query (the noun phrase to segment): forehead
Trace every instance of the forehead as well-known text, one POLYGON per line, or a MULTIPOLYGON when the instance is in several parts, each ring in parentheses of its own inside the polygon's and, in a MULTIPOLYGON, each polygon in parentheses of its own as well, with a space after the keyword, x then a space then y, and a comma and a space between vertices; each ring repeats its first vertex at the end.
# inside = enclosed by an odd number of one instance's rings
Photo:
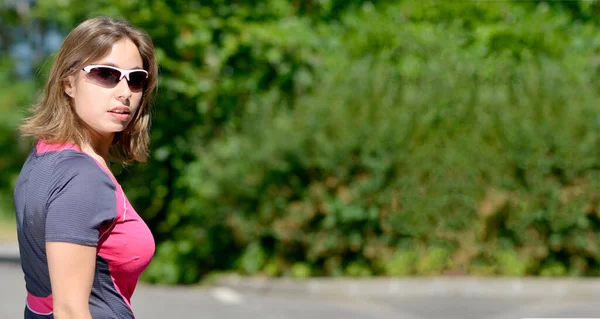
POLYGON ((100 64, 109 65, 124 69, 143 69, 143 61, 138 49, 136 45, 129 38, 125 38, 118 41, 113 44, 108 54, 98 60, 92 62, 92 64, 100 64))

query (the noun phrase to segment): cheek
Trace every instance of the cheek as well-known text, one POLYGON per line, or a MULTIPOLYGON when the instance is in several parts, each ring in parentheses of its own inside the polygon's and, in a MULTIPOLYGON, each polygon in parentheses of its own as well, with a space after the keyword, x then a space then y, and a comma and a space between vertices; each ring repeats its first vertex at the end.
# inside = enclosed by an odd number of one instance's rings
POLYGON ((131 102, 130 107, 132 107, 136 109, 137 110, 140 106, 142 101, 143 95, 142 93, 134 93, 131 98, 130 101, 131 102))
POLYGON ((91 88, 87 86, 81 86, 77 91, 74 101, 75 105, 75 109, 77 113, 81 116, 96 114, 100 112, 103 112, 106 108, 107 101, 109 101, 109 94, 104 90, 100 90, 96 88, 91 88))
POLYGON ((85 83, 77 88, 77 96, 75 97, 75 101, 78 108, 80 107, 86 110, 92 110, 96 105, 96 107, 104 105, 108 101, 110 101, 110 91, 105 89, 100 88, 96 86, 86 85, 85 83))
POLYGON ((143 97, 143 93, 133 93, 132 96, 132 103, 135 103, 136 106, 139 106, 141 102, 143 97))

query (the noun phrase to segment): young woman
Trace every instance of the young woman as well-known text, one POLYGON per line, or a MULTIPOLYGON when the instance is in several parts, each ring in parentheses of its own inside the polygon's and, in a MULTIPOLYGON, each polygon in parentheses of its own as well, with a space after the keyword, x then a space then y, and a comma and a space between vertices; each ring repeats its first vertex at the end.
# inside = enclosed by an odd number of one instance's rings
POLYGON ((19 245, 27 292, 25 318, 32 319, 134 318, 130 300, 140 275, 150 262, 155 249, 153 237, 147 226, 131 206, 121 187, 109 169, 109 162, 129 163, 135 161, 144 161, 147 155, 149 122, 149 102, 157 81, 157 66, 152 42, 146 33, 124 21, 101 17, 85 21, 71 31, 64 41, 56 57, 47 82, 43 99, 33 109, 20 128, 23 135, 33 137, 36 142, 21 171, 14 192, 19 245))

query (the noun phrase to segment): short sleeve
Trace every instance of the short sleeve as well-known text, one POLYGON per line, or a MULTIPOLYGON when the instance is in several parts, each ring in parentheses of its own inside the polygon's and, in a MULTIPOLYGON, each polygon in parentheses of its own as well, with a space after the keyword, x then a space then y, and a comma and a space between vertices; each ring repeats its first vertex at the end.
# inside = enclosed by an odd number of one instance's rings
POLYGON ((68 152, 72 154, 58 160, 54 168, 52 180, 48 194, 45 242, 68 242, 91 246, 97 246, 102 227, 113 222, 117 216, 116 207, 116 185, 91 157, 80 153, 68 152))

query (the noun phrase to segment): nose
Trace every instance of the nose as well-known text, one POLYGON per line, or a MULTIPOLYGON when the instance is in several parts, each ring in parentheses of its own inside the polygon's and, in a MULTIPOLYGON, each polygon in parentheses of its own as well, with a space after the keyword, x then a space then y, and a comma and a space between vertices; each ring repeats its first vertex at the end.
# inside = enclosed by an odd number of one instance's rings
POLYGON ((130 98, 132 93, 129 87, 126 77, 123 77, 119 82, 115 88, 119 99, 128 99, 130 98))

